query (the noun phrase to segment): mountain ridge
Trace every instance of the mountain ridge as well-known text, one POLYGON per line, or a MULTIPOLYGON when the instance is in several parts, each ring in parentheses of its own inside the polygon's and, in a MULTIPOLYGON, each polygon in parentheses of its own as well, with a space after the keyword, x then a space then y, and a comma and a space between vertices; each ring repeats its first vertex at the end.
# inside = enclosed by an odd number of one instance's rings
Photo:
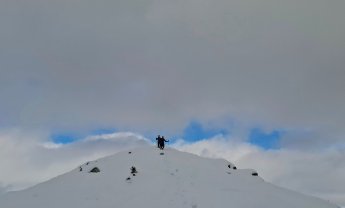
POLYGON ((303 208, 337 208, 337 206, 323 200, 285 189, 266 182, 261 177, 256 175, 256 171, 251 169, 233 169, 237 166, 232 163, 223 159, 214 159, 201 157, 190 153, 181 152, 174 149, 168 148, 162 151, 154 147, 150 147, 121 152, 93 161, 87 162, 69 172, 25 190, 6 194, 0 198, 0 207, 9 208, 61 208, 76 208, 80 207, 87 208, 95 207, 102 208, 132 208, 136 207, 149 208, 164 207, 168 208, 179 207, 186 208, 233 207, 250 208, 254 207, 261 208, 279 207, 284 208, 298 207, 303 208), (91 172, 96 167, 100 172, 91 172))

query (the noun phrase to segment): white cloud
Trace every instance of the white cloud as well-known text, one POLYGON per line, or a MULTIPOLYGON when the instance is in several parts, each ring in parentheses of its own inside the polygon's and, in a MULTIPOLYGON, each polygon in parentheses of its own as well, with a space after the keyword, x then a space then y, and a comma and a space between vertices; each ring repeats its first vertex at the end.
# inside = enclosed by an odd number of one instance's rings
POLYGON ((0 131, 0 162, 1 166, 0 177, 0 192, 7 190, 15 190, 24 188, 44 181, 73 169, 84 162, 100 158, 126 149, 140 147, 149 145, 150 141, 146 139, 142 136, 134 133, 119 133, 91 136, 86 139, 66 145, 52 143, 45 135, 34 132, 29 132, 17 129, 10 129, 12 130, 0 131))
POLYGON ((201 141, 194 143, 186 143, 180 142, 173 145, 178 149, 207 157, 215 157, 224 158, 235 164, 239 168, 252 168, 257 170, 260 176, 264 178, 268 182, 307 194, 316 196, 331 201, 340 205, 345 205, 345 188, 341 182, 345 180, 345 152, 335 149, 330 149, 326 151, 316 152, 286 149, 272 150, 264 150, 250 144, 237 141, 230 138, 216 137, 211 139, 201 141))
MULTIPOLYGON (((273 150, 264 150, 235 138, 226 138, 220 135, 213 138, 193 143, 187 143, 182 140, 167 146, 172 146, 180 150, 197 154, 206 157, 213 157, 224 158, 232 162, 239 168, 252 168, 257 170, 260 176, 268 182, 300 192, 330 200, 340 205, 345 205, 345 188, 340 182, 345 180, 345 152, 338 149, 331 149, 320 152, 304 151, 287 149, 273 150)), ((44 134, 15 129, 0 132, 0 161, 1 165, 0 178, 0 192, 28 187, 75 168, 86 161, 92 160, 124 150, 148 145, 152 143, 140 134, 128 132, 91 136, 77 142, 65 145, 57 145, 48 141, 44 134)))

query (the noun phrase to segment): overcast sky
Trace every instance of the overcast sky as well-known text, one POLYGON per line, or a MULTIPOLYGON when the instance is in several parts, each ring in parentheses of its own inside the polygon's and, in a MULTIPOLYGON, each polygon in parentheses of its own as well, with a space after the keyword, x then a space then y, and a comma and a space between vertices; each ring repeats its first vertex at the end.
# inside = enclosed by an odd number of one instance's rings
POLYGON ((259 169, 267 180, 295 190, 329 199, 345 206, 345 190, 338 185, 344 179, 345 141, 345 17, 344 12, 345 4, 344 0, 261 0, 176 0, 118 0, 114 1, 58 0, 0 0, 0 161, 8 171, 0 174, 0 191, 28 186, 69 170, 85 160, 107 155, 120 150, 149 144, 153 135, 160 133, 172 138, 176 148, 202 155, 224 157, 240 166, 259 169), (253 143, 251 139, 253 129, 258 129, 263 135, 278 131, 278 142, 274 149, 265 146, 263 141, 253 143), (85 139, 104 129, 118 132, 109 139, 99 139, 100 145, 85 139), (204 131, 197 131, 197 139, 189 140, 186 130, 192 123, 197 123, 204 131), (77 136, 68 144, 59 144, 53 137, 71 133, 77 136), (326 180, 324 170, 334 170, 334 174, 326 180), (23 175, 20 171, 32 173, 23 175))

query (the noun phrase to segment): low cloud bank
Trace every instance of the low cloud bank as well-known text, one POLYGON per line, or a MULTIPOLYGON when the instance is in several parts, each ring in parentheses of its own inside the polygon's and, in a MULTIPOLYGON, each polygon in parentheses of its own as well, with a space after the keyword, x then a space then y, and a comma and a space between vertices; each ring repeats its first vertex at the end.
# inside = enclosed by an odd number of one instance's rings
POLYGON ((0 192, 23 189, 69 171, 75 168, 86 161, 94 160, 123 150, 145 146, 149 145, 150 141, 138 134, 127 132, 90 136, 82 140, 69 144, 58 144, 50 142, 44 135, 33 132, 28 133, 17 129, 12 129, 0 132, 0 161, 1 165, 0 178, 0 192))
MULTIPOLYGON (((266 150, 252 144, 246 143, 239 139, 221 136, 190 143, 180 140, 168 145, 179 150, 196 154, 205 157, 224 158, 236 164, 238 168, 251 168, 256 169, 261 177, 274 184, 331 201, 341 206, 345 206, 345 187, 339 182, 345 180, 345 151, 333 149, 315 152, 288 149, 266 150)), ((0 162, 2 166, 0 174, 0 194, 8 191, 22 189, 44 181, 75 168, 86 161, 97 159, 123 150, 152 145, 152 141, 139 134, 127 132, 89 136, 82 140, 68 144, 59 144, 51 143, 42 135, 15 130, 0 131, 0 162)))
POLYGON ((287 149, 271 150, 265 150, 251 144, 239 141, 235 139, 218 136, 213 138, 193 143, 186 143, 182 140, 173 145, 180 150, 197 154, 205 157, 224 158, 236 164, 238 168, 252 168, 257 170, 261 176, 267 181, 280 186, 310 195, 316 196, 343 206, 345 205, 345 187, 339 182, 345 180, 345 152, 337 149, 332 149, 321 151, 307 151, 287 149))

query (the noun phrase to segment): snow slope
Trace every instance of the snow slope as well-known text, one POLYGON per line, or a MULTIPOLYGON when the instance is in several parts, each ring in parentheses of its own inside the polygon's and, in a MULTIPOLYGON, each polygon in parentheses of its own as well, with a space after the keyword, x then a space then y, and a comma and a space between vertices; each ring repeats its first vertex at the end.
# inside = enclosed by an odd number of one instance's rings
POLYGON ((159 150, 151 146, 150 148, 136 149, 130 152, 123 152, 91 162, 86 163, 72 171, 23 191, 8 193, 0 198, 0 208, 111 208, 133 208, 137 207, 144 208, 218 208, 222 207, 245 208, 335 208, 338 207, 320 199, 307 196, 275 186, 266 182, 258 176, 252 176, 253 170, 235 170, 230 162, 222 159, 209 159, 171 149, 159 150), (88 172, 95 167, 99 167, 100 173, 94 173, 88 172), (137 173, 133 177, 130 168, 136 166, 137 173))

